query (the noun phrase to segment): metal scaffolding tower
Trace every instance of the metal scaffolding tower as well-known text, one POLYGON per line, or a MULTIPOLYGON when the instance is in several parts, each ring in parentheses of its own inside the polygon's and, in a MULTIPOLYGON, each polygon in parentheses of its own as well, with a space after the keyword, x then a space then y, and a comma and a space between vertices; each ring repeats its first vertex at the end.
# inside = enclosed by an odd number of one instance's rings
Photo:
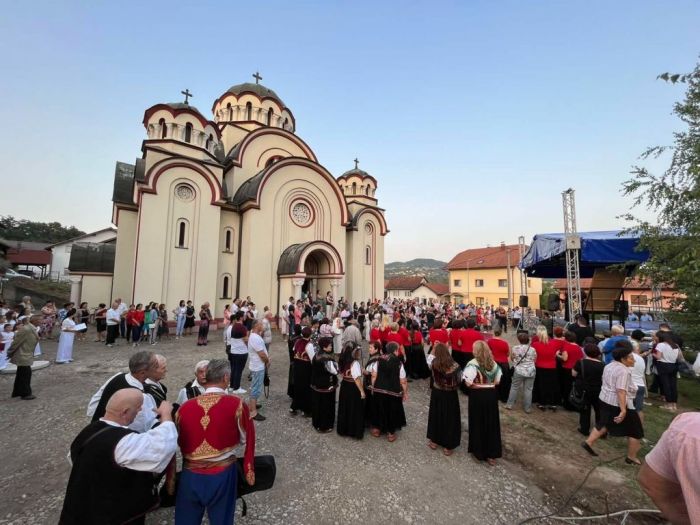
POLYGON ((566 264, 568 308, 569 320, 573 321, 576 315, 582 313, 582 298, 580 284, 580 279, 579 258, 581 246, 581 241, 580 237, 577 233, 575 203, 575 191, 571 188, 561 193, 562 194, 566 249, 566 264))
MULTIPOLYGON (((529 307, 524 307, 521 313, 520 326, 518 327, 528 331, 529 327, 529 307)), ((524 270, 520 268, 520 296, 527 296, 527 277, 524 270)), ((525 255, 525 237, 520 235, 518 239, 519 249, 519 261, 522 261, 525 255)))

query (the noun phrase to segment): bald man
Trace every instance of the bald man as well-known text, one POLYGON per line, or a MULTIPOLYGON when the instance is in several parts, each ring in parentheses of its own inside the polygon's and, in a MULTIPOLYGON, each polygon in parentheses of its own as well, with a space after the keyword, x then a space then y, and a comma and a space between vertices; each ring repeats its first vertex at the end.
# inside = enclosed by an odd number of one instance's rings
POLYGON ((161 425, 142 434, 128 428, 142 408, 144 397, 140 390, 133 388, 117 390, 107 402, 104 416, 82 430, 71 445, 70 452, 72 467, 60 520, 60 525, 95 524, 115 525, 125 523, 136 524, 145 523, 145 514, 158 507, 159 499, 154 487, 154 474, 163 472, 177 450, 177 432, 171 417, 172 405, 164 400, 155 412, 160 417, 161 425))

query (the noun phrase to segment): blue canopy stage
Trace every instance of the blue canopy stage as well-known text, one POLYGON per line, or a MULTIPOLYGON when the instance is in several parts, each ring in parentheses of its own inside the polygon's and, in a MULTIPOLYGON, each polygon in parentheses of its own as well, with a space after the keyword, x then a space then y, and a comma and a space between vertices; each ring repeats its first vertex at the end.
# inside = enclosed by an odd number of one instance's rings
MULTIPOLYGON (((598 232, 582 232, 577 234, 581 239, 581 246, 579 263, 581 279, 593 277, 596 270, 606 268, 612 265, 622 265, 629 268, 628 274, 638 264, 648 260, 650 254, 645 250, 637 250, 640 236, 617 231, 602 231, 598 232)), ((566 278, 566 250, 565 235, 561 233, 536 234, 527 252, 519 264, 519 268, 523 269, 528 276, 543 278, 566 278)))

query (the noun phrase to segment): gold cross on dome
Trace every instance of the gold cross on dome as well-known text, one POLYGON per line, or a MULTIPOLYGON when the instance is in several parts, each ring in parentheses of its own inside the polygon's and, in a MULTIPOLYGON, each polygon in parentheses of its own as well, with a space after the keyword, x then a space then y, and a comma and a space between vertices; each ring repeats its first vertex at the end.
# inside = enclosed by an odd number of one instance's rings
POLYGON ((260 76, 259 72, 255 71, 257 72, 253 75, 253 79, 254 77, 256 81, 256 84, 259 84, 259 81, 263 79, 264 78, 260 76))

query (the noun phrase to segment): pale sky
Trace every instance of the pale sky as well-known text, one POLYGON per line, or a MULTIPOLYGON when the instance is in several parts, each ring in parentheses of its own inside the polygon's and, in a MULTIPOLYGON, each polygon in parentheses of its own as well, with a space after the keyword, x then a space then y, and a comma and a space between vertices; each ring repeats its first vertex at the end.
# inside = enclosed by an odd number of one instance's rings
POLYGON ((231 85, 251 80, 256 69, 294 112, 298 134, 313 148, 320 162, 337 177, 353 166, 352 158, 379 181, 378 196, 391 232, 386 239, 386 262, 422 257, 447 260, 463 249, 504 242, 515 243, 518 236, 563 230, 560 191, 576 188, 579 231, 621 228, 620 216, 630 204, 619 196, 620 185, 645 147, 669 143, 680 122, 671 115, 673 103, 682 99, 684 88, 655 80, 658 73, 692 71, 700 53, 700 1, 543 1, 323 2, 304 2, 228 2, 5 2, 0 20, 0 86, 4 123, 0 128, 0 180, 3 186, 0 214, 45 221, 56 220, 89 231, 109 226, 115 161, 134 162, 146 133, 141 123, 144 111, 154 103, 181 101, 180 91, 188 87, 196 96, 191 102, 208 117, 212 102, 231 85))

